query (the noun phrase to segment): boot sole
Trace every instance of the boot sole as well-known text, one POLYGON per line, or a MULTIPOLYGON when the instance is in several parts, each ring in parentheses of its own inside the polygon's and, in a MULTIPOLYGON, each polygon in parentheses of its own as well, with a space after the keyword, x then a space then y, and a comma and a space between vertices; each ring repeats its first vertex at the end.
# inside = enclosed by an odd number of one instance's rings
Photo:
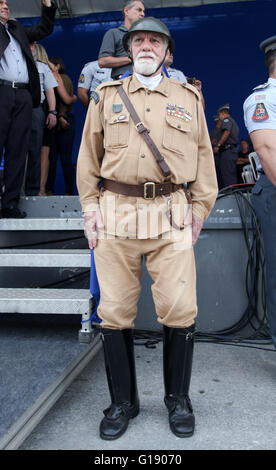
POLYGON ((184 433, 180 433, 174 430, 170 424, 170 428, 173 434, 177 436, 177 437, 184 438, 193 436, 194 432, 194 430, 193 430, 190 432, 184 433))

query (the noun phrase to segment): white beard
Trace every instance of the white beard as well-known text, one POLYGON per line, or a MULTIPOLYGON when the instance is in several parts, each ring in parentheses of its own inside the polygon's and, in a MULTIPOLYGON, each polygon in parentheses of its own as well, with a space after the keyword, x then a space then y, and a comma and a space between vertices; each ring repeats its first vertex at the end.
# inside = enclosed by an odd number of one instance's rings
POLYGON ((136 72, 142 75, 148 76, 151 75, 156 72, 158 65, 157 61, 153 53, 139 53, 134 62, 134 68, 136 72), (138 57, 142 55, 143 56, 147 56, 152 58, 152 60, 142 58, 138 57))

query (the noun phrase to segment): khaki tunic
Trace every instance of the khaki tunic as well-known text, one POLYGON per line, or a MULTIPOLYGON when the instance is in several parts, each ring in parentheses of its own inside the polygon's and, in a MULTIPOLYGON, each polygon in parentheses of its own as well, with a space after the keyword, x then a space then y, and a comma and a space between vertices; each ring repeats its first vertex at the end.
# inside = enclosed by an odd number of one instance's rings
MULTIPOLYGON (((144 223, 139 224, 139 212, 149 206, 159 208, 163 214, 167 209, 167 196, 157 197, 154 201, 113 194, 108 191, 100 192, 99 185, 101 177, 130 184, 140 184, 150 181, 158 183, 165 181, 163 174, 151 152, 142 138, 138 133, 133 122, 114 85, 122 83, 142 122, 150 131, 150 135, 164 157, 171 171, 171 181, 175 183, 190 182, 190 186, 194 213, 204 221, 209 214, 217 197, 217 183, 212 149, 203 109, 198 92, 193 86, 175 81, 165 77, 155 91, 146 90, 134 75, 121 81, 107 82, 98 87, 99 101, 96 105, 92 99, 88 111, 78 158, 77 173, 77 183, 83 211, 95 210, 99 203, 103 214, 112 213, 111 209, 116 206, 116 222, 105 223, 105 232, 118 235, 113 229, 122 229, 123 209, 126 209, 124 218, 127 235, 139 238, 148 238, 144 223), (169 109, 170 105, 183 107, 184 114, 182 117, 169 109), (120 205, 124 206, 121 212, 120 205)), ((175 207, 180 206, 183 213, 183 206, 187 203, 184 193, 181 189, 172 195, 172 202, 175 207)), ((151 228, 150 236, 155 236, 171 229, 164 216, 163 223, 151 228)), ((140 217, 143 222, 145 217, 140 217)))
POLYGON ((95 210, 100 206, 104 222, 104 229, 94 253, 101 294, 98 312, 103 321, 102 326, 112 328, 132 328, 136 313, 136 305, 140 290, 139 278, 141 270, 141 255, 145 256, 148 269, 154 281, 152 289, 158 319, 161 323, 174 327, 184 327, 192 324, 197 313, 196 296, 196 280, 193 249, 191 245, 191 225, 181 232, 181 239, 171 241, 165 235, 172 230, 166 215, 170 199, 176 223, 182 222, 187 213, 187 200, 182 189, 169 196, 160 196, 152 200, 119 195, 99 188, 101 177, 129 184, 141 184, 151 181, 157 183, 164 182, 165 178, 154 157, 141 136, 137 131, 130 115, 114 86, 121 83, 144 125, 149 129, 151 137, 164 157, 171 171, 171 180, 174 184, 189 182, 192 200, 192 211, 204 221, 208 216, 217 198, 217 183, 212 149, 200 96, 194 87, 165 77, 157 88, 152 91, 144 88, 134 75, 121 81, 106 82, 97 88, 98 99, 90 101, 77 163, 77 183, 83 212, 95 210), (159 214, 156 220, 156 210, 159 214))

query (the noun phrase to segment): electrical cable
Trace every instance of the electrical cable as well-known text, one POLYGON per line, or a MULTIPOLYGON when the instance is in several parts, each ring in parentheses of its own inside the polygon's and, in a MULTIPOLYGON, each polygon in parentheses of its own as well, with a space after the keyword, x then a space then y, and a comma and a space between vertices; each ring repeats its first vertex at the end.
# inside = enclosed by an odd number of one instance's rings
MULTIPOLYGON (((250 200, 250 195, 252 184, 244 185, 229 186, 221 190, 218 195, 218 200, 228 196, 234 196, 239 210, 243 235, 248 255, 245 284, 248 301, 247 306, 240 319, 231 326, 217 331, 210 332, 196 331, 195 336, 196 341, 246 347, 276 352, 276 349, 270 349, 259 347, 262 345, 271 345, 272 341, 269 332, 266 310, 266 298, 265 263, 263 243, 259 223, 252 204, 250 200), (250 328, 250 333, 243 333, 246 328, 250 328), (258 295, 261 289, 261 296, 258 295), (262 314, 259 313, 261 308, 262 314)), ((135 331, 135 345, 143 344, 147 347, 153 347, 157 342, 162 341, 162 333, 157 334, 143 330, 144 331, 135 331)))

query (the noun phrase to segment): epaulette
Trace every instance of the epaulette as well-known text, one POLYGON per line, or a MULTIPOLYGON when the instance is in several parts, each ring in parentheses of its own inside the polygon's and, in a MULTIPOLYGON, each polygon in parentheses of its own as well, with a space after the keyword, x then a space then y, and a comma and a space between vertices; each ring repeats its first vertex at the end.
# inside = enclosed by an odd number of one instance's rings
POLYGON ((113 81, 109 81, 101 83, 96 89, 96 91, 92 91, 90 94, 90 99, 93 99, 96 105, 99 102, 100 98, 99 93, 97 93, 103 89, 103 88, 107 88, 108 86, 112 86, 122 84, 122 81, 120 80, 111 80, 113 81))
POLYGON ((269 84, 268 82, 265 83, 260 85, 254 88, 253 87, 253 91, 260 89, 262 89, 266 88, 269 84))
POLYGON ((122 80, 110 80, 112 81, 107 81, 100 84, 97 88, 97 90, 100 90, 104 88, 104 87, 113 86, 117 85, 122 84, 122 80))
POLYGON ((194 93, 196 95, 198 99, 201 99, 200 94, 196 87, 195 86, 188 83, 180 82, 179 81, 184 88, 188 89, 194 93))

